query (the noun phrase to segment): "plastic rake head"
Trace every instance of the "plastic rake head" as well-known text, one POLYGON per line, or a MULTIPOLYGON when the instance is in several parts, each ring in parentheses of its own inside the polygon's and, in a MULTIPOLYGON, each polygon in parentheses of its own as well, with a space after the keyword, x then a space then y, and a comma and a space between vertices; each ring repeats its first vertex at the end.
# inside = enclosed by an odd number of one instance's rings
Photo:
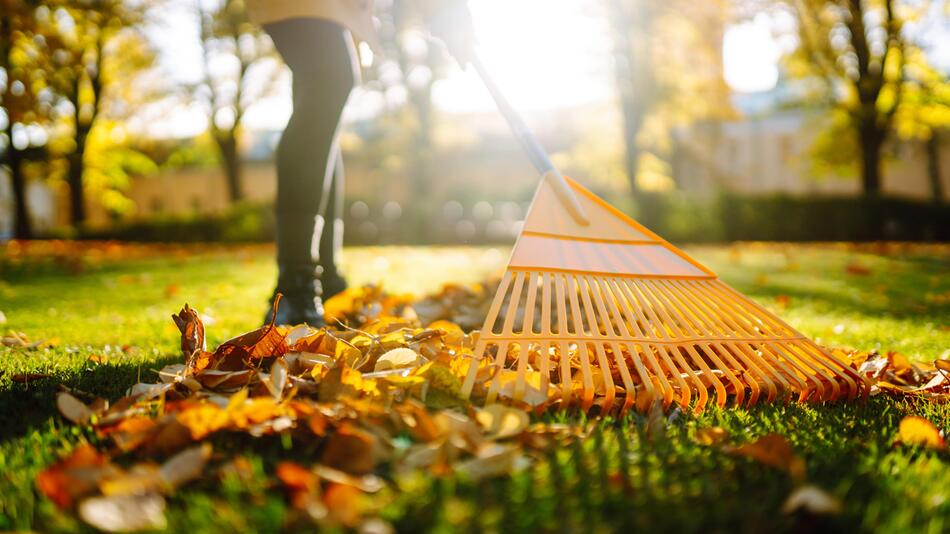
POLYGON ((486 319, 461 393, 467 396, 476 390, 490 403, 502 398, 538 406, 557 396, 563 406, 577 405, 586 411, 597 404, 602 412, 646 410, 657 400, 667 407, 674 402, 701 412, 710 401, 711 393, 720 407, 731 397, 739 404, 793 397, 800 401, 823 401, 867 395, 870 385, 850 367, 751 300, 724 284, 708 269, 576 183, 570 182, 592 223, 579 227, 561 208, 550 186, 542 181, 486 319))

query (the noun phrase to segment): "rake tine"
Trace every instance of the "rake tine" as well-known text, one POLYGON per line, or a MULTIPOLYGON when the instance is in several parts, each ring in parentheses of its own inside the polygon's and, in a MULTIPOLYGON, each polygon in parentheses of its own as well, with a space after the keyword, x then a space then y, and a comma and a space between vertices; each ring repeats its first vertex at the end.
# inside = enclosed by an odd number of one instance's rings
MULTIPOLYGON (((614 338, 617 336, 611 323, 611 317, 608 312, 604 302, 604 297, 601 278, 587 276, 586 280, 593 296, 598 312, 603 331, 610 338, 614 338)), ((607 361, 603 343, 604 342, 598 341, 595 346, 597 351, 598 361, 602 371, 608 399, 605 401, 608 405, 612 405, 614 396, 614 390, 613 381, 607 361)), ((622 321, 617 317, 616 322, 622 329, 622 321)))
POLYGON ((559 346, 561 369, 562 395, 565 405, 569 405, 572 401, 572 377, 569 352, 569 345, 566 341, 562 341, 559 346))
MULTIPOLYGON (((492 381, 487 394, 486 401, 489 404, 494 403, 497 398, 500 388, 501 372, 496 372, 492 381)), ((508 341, 502 341, 498 343, 498 351, 496 356, 495 365, 502 369, 510 344, 508 341)))
MULTIPOLYGON (((529 334, 533 333, 536 293, 537 295, 537 277, 535 273, 528 273, 529 280, 529 284, 523 319, 522 323, 521 334, 529 334)), ((514 400, 521 401, 524 397, 526 389, 526 378, 528 363, 531 352, 529 345, 524 344, 520 353, 517 365, 517 373, 513 396, 514 400)))
MULTIPOLYGON (((586 344, 581 341, 578 344, 578 349, 577 354, 581 364, 582 382, 583 386, 581 400, 582 409, 586 411, 589 408, 593 398, 593 385, 586 344)), ((583 339, 591 335, 584 329, 583 318, 579 306, 577 297, 578 291, 585 295, 581 289, 577 279, 573 276, 566 276, 567 284, 567 292, 569 299, 574 325, 578 338, 583 339)))
MULTIPOLYGON (((543 273, 542 286, 542 304, 541 327, 541 333, 543 337, 548 339, 552 337, 551 332, 551 314, 550 289, 551 277, 550 273, 543 273)), ((539 363, 540 381, 540 385, 541 391, 547 391, 550 378, 549 360, 550 356, 550 344, 542 343, 541 358, 539 363)))
POLYGON ((627 365, 624 359, 621 347, 619 343, 613 342, 611 346, 616 364, 620 372, 624 387, 626 391, 623 405, 620 412, 621 417, 625 415, 637 400, 639 393, 634 385, 627 365))
POLYGON ((805 402, 810 393, 819 386, 817 379, 811 374, 806 371, 793 355, 789 354, 780 347, 775 342, 770 342, 765 344, 765 346, 777 360, 784 359, 785 363, 793 368, 793 375, 800 383, 799 402, 805 402))

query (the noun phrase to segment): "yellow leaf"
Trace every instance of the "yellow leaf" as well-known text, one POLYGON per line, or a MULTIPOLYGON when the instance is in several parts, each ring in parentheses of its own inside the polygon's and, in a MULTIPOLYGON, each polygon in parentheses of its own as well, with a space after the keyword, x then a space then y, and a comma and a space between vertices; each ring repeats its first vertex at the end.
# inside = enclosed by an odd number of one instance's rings
POLYGON ((726 441, 729 437, 729 433, 721 427, 709 427, 698 429, 695 435, 695 440, 698 444, 713 446, 718 445, 726 441))
POLYGON ((443 333, 443 338, 445 345, 455 348, 461 347, 465 337, 465 334, 461 327, 451 321, 439 320, 430 324, 427 328, 432 329, 441 330, 443 333))
POLYGON ((210 434, 228 425, 228 416, 225 410, 212 403, 201 403, 188 408, 177 414, 177 420, 182 426, 186 427, 194 440, 199 440, 210 434))
POLYGON ((916 416, 905 416, 899 424, 898 440, 904 445, 919 446, 932 449, 941 450, 946 448, 945 442, 938 429, 929 420, 916 416))
POLYGON ((338 362, 345 363, 346 366, 352 367, 357 364, 363 355, 361 351, 352 344, 339 339, 336 341, 335 352, 335 357, 338 362))
POLYGON ((489 438, 498 439, 503 439, 521 434, 528 426, 530 422, 528 414, 523 411, 505 406, 500 404, 491 404, 482 409, 477 410, 476 419, 486 433, 489 438))

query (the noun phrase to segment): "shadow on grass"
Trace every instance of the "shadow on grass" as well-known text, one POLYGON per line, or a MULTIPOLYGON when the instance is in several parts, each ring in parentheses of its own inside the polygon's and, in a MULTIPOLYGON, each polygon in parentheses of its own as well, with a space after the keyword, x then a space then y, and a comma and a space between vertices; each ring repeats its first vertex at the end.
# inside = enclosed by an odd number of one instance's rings
MULTIPOLYGON (((0 390, 0 444, 21 437, 31 430, 42 428, 50 416, 58 416, 55 398, 61 384, 73 389, 110 400, 123 396, 130 387, 140 381, 158 381, 157 375, 153 370, 181 361, 180 355, 168 355, 145 361, 121 361, 73 369, 24 384, 14 382, 7 388, 0 390)), ((87 403, 93 398, 82 398, 87 403)))

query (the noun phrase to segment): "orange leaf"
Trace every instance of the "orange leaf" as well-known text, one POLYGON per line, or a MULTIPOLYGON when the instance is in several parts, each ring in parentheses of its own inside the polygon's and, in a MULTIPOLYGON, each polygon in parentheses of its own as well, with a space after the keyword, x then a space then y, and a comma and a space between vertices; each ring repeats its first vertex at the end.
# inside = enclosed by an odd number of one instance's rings
POLYGON ((276 470, 276 476, 282 482, 285 487, 294 492, 302 491, 311 492, 316 488, 318 480, 316 476, 312 471, 301 466, 293 462, 285 461, 278 464, 276 470))
POLYGON ((359 523, 362 513, 362 492, 358 489, 350 485, 331 483, 324 493, 324 502, 329 512, 330 517, 337 522, 348 527, 354 527, 359 523))
POLYGON ((37 474, 36 482, 38 489, 61 508, 68 508, 76 498, 93 491, 97 488, 98 482, 106 468, 109 460, 90 445, 84 444, 75 449, 70 455, 37 474))
POLYGON ((730 450, 734 454, 749 457, 761 463, 787 471, 795 481, 803 481, 805 474, 805 465, 803 460, 796 455, 792 447, 784 437, 776 434, 769 434, 759 438, 755 441, 730 450))

